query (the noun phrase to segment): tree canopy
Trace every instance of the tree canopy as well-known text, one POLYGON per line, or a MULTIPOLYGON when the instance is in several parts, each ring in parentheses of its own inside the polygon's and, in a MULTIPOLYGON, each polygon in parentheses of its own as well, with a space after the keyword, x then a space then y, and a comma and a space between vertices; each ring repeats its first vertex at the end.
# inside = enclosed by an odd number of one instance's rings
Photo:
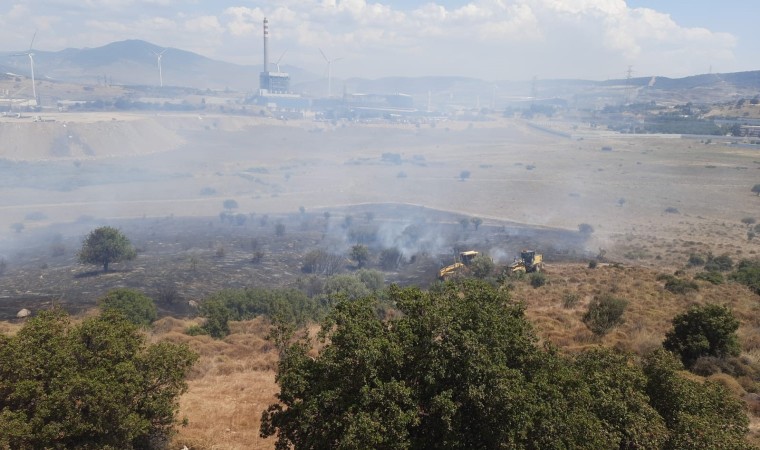
POLYGON ((740 403, 714 384, 703 387, 678 375, 680 364, 666 353, 644 369, 627 356, 600 348, 574 358, 564 357, 550 346, 540 345, 524 315, 524 306, 510 300, 506 293, 478 280, 465 280, 458 283, 449 282, 427 290, 391 287, 387 295, 401 313, 383 321, 376 312, 376 302, 370 298, 338 303, 322 324, 321 351, 314 358, 308 337, 283 347, 277 378, 280 388, 278 401, 262 413, 261 436, 277 436, 277 449, 368 448, 397 449, 421 448, 592 449, 686 449, 689 442, 724 442, 718 447, 690 447, 738 449, 750 448, 742 441, 748 425, 740 403), (691 437, 695 424, 702 424, 699 437, 691 437), (707 424, 717 419, 718 430, 707 424))
POLYGON ((104 272, 107 272, 110 263, 135 259, 136 253, 128 238, 117 229, 109 226, 104 226, 95 229, 88 234, 78 255, 80 262, 87 264, 102 264, 104 272))
POLYGON ((0 336, 0 448, 104 449, 163 448, 172 434, 180 394, 186 390, 185 376, 197 357, 187 346, 164 343, 146 345, 144 335, 118 312, 109 311, 74 326, 63 311, 55 310, 41 313, 30 321, 13 337, 0 336))
POLYGON ((691 367, 698 358, 704 356, 712 356, 721 357, 738 355, 740 349, 736 332, 739 327, 739 322, 727 307, 713 304, 701 306, 693 306, 687 311, 673 318, 672 322, 673 328, 667 332, 663 347, 677 355, 686 367, 691 367))
POLYGON ((104 297, 98 300, 99 306, 105 311, 111 310, 120 312, 128 320, 134 324, 140 326, 147 326, 157 319, 157 309, 153 300, 141 293, 132 289, 120 288, 108 292, 104 297))

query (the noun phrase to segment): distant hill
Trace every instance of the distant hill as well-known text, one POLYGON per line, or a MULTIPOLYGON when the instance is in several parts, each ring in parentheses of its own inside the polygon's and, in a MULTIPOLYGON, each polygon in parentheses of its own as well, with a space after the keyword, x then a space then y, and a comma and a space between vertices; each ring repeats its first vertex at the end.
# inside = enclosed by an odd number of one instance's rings
MULTIPOLYGON (((129 85, 155 85, 159 83, 157 60, 154 53, 162 52, 164 48, 142 40, 126 40, 108 44, 101 47, 78 49, 70 48, 55 52, 35 51, 35 73, 38 78, 47 77, 56 80, 87 84, 102 83, 105 77, 114 84, 129 85)), ((201 88, 222 89, 227 88, 244 91, 252 91, 258 89, 260 66, 249 66, 217 61, 195 53, 175 48, 167 48, 163 56, 162 63, 164 85, 201 88)), ((28 58, 12 57, 8 53, 3 55, 8 71, 28 75, 29 70, 28 58)), ((318 77, 302 69, 290 66, 283 66, 283 70, 289 72, 294 83, 308 81, 318 77)))
MULTIPOLYGON (((712 103, 735 100, 742 97, 753 97, 760 89, 760 71, 696 75, 682 78, 644 77, 598 81, 573 79, 546 79, 515 81, 504 80, 490 81, 474 78, 449 76, 362 78, 332 79, 333 96, 344 93, 402 93, 412 95, 419 109, 430 103, 434 107, 504 107, 542 100, 558 99, 578 107, 596 107, 628 101, 673 103, 694 102, 712 103)), ((95 48, 67 49, 55 52, 35 51, 35 70, 37 78, 82 84, 103 84, 105 79, 113 85, 159 85, 159 77, 155 53, 162 52, 164 48, 142 40, 124 40, 95 48)), ((253 92, 258 90, 260 65, 240 65, 218 61, 183 49, 167 48, 162 60, 164 86, 219 89, 253 92)), ((292 90, 308 96, 319 97, 327 94, 327 83, 324 74, 317 75, 293 66, 283 66, 283 71, 290 73, 292 90)), ((9 72, 29 76, 29 62, 27 57, 0 53, 0 73, 9 72)))

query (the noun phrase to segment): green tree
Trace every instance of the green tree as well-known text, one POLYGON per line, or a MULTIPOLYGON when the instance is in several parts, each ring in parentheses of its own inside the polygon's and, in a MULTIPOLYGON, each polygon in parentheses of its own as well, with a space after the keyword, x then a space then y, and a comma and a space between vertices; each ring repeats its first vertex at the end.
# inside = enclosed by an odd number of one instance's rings
POLYGON ((479 227, 483 222, 484 221, 480 218, 474 217, 470 219, 471 223, 473 224, 476 231, 480 228, 479 227))
POLYGON ((223 207, 228 210, 238 209, 238 204, 236 200, 232 199, 227 199, 223 201, 223 207))
POLYGON ((369 251, 366 245, 361 244, 357 244, 352 247, 350 256, 352 260, 356 261, 359 268, 364 267, 369 259, 369 251))
POLYGON ((713 356, 717 357, 734 356, 739 354, 740 349, 736 333, 740 323, 726 306, 711 304, 702 306, 693 306, 686 312, 678 315, 672 319, 673 328, 666 333, 666 338, 663 343, 663 347, 677 355, 686 367, 691 367, 700 356, 713 356))
POLYGON ((640 367, 634 365, 630 357, 612 350, 600 347, 581 354, 576 358, 575 365, 588 384, 595 399, 592 405, 592 410, 614 437, 616 444, 615 449, 661 449, 669 434, 663 419, 649 403, 649 398, 646 393, 647 379, 640 367))
POLYGON ((590 303, 587 311, 583 318, 584 322, 593 333, 600 336, 606 334, 615 327, 623 322, 623 314, 628 304, 627 300, 615 297, 610 294, 602 294, 594 297, 590 303))
POLYGON ((97 301, 103 311, 117 311, 122 314, 132 323, 139 326, 149 326, 157 317, 157 309, 153 300, 139 292, 131 289, 119 288, 109 292, 102 298, 97 301))
POLYGON ((81 249, 78 255, 80 262, 87 264, 102 264, 104 272, 108 272, 109 263, 130 260, 135 258, 136 252, 127 237, 115 228, 108 226, 103 226, 91 231, 85 240, 81 249))
POLYGON ((479 254, 469 262, 469 267, 472 272, 473 276, 477 278, 485 278, 493 274, 495 267, 493 260, 489 257, 485 255, 479 254))
POLYGON ((293 333, 272 331, 279 336, 280 359, 277 376, 280 387, 278 401, 262 413, 261 437, 277 436, 277 449, 377 448, 382 449, 438 448, 519 449, 660 449, 664 450, 715 449, 747 450, 753 448, 743 443, 748 421, 740 402, 715 383, 701 384, 681 377, 678 373, 682 366, 668 352, 660 351, 649 356, 643 369, 626 356, 609 349, 596 349, 573 358, 563 357, 553 347, 540 345, 524 315, 524 306, 509 299, 508 293, 471 278, 458 283, 441 284, 426 292, 413 288, 391 287, 386 295, 401 312, 384 321, 378 316, 376 301, 371 298, 340 302, 322 323, 317 357, 309 337, 287 342, 293 333))
POLYGON ((119 314, 107 312, 73 326, 64 312, 55 310, 42 312, 30 321, 13 337, 0 336, 0 448, 28 449, 37 448, 63 449, 142 448, 164 448, 173 433, 179 397, 186 389, 185 377, 197 357, 187 346, 165 343, 147 345, 145 336, 119 314))
POLYGON ((263 412, 261 434, 265 437, 278 434, 277 448, 405 448, 612 448, 612 441, 588 407, 593 398, 580 375, 555 352, 545 350, 538 346, 520 304, 511 302, 506 294, 484 283, 469 280, 461 284, 449 283, 434 291, 391 288, 389 296, 402 312, 401 317, 386 323, 377 317, 373 299, 339 303, 322 325, 325 345, 317 358, 309 357, 309 341, 300 341, 286 349, 280 362, 277 379, 280 385, 279 402, 263 412))
POLYGON ((219 339, 229 335, 230 331, 228 323, 230 319, 230 311, 223 301, 217 298, 213 298, 202 303, 200 307, 200 313, 205 318, 205 322, 201 327, 208 334, 214 338, 219 339))

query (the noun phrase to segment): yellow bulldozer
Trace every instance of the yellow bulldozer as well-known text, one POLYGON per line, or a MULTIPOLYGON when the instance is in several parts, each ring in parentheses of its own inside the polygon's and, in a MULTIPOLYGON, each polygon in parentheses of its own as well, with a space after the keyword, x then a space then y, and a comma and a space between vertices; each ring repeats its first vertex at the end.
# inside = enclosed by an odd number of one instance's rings
POLYGON ((514 262, 511 264, 510 269, 512 273, 523 272, 521 273, 540 272, 543 268, 543 255, 532 250, 522 250, 519 258, 515 258, 514 262))
POLYGON ((455 263, 440 269, 438 276, 439 279, 444 281, 449 278, 464 271, 473 259, 478 256, 479 252, 471 250, 467 251, 459 252, 459 258, 455 263))

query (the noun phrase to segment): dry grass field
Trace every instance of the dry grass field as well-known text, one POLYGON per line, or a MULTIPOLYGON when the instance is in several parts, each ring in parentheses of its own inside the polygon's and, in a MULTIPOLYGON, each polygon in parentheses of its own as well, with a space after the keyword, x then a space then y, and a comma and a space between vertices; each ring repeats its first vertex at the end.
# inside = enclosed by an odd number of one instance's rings
MULTIPOLYGON (((385 277, 391 281, 426 284, 460 243, 507 260, 527 244, 547 253, 547 285, 536 289, 525 280, 511 280, 513 298, 523 302, 540 338, 571 352, 601 344, 640 354, 660 344, 673 316, 692 305, 711 302, 729 305, 739 318, 743 358, 760 361, 760 316, 758 296, 736 283, 716 285, 698 281, 699 291, 676 295, 666 291, 656 276, 681 270, 693 276, 686 264, 690 254, 729 254, 735 261, 759 255, 760 238, 748 239, 745 217, 760 220, 760 198, 749 191, 760 179, 760 150, 720 139, 614 135, 582 123, 548 122, 539 125, 569 133, 569 137, 542 131, 520 120, 499 118, 486 122, 441 121, 433 125, 333 123, 205 115, 117 115, 108 114, 59 114, 42 123, 26 119, 0 118, 0 258, 7 265, 0 276, 0 314, 7 318, 29 301, 42 308, 62 301, 74 311, 84 311, 111 287, 139 287, 156 298, 168 284, 175 288, 179 301, 160 305, 165 316, 150 330, 150 341, 186 342, 202 356, 189 378, 189 391, 182 397, 180 417, 190 420, 175 439, 175 448, 208 449, 273 448, 274 442, 257 438, 261 411, 274 400, 277 353, 265 338, 269 326, 264 318, 233 324, 231 335, 222 340, 187 335, 182 331, 197 321, 188 317, 187 303, 224 287, 291 285, 299 279, 303 253, 316 247, 344 253, 349 243, 341 226, 350 215, 357 224, 371 211, 382 238, 394 242, 411 223, 428 231, 424 256, 385 277), (76 264, 76 249, 88 230, 102 223, 117 224, 135 241, 140 256, 104 276, 76 264), (629 300, 624 323, 600 340, 580 320, 594 295, 609 293, 629 300), (234 199, 239 207, 232 212, 247 217, 244 227, 221 224, 219 217, 225 199, 234 199), (459 218, 482 217, 481 230, 459 230, 459 218), (612 263, 589 269, 586 261, 600 253, 612 263), (578 224, 589 223, 595 231, 588 237, 578 235, 578 224), (258 249, 266 253, 262 263, 251 264, 251 254, 258 249), (273 230, 278 221, 288 230, 280 237, 273 230), (578 299, 570 308, 563 304, 569 295, 578 299)), ((715 376, 741 397, 756 389, 751 381, 715 376)), ((0 322, 0 333, 15 333, 20 324, 0 322)))

